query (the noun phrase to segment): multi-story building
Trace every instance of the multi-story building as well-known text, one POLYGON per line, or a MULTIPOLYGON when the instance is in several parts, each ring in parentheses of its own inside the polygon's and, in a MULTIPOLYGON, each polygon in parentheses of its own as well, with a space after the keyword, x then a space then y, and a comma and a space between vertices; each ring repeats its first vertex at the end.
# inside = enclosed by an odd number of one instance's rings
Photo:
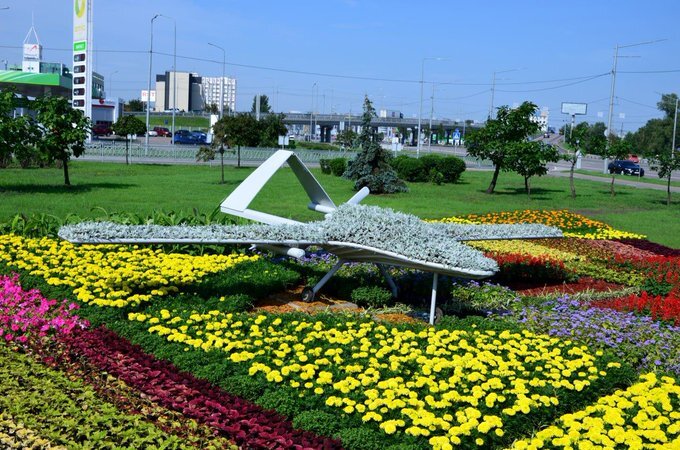
POLYGON ((236 89, 236 79, 227 77, 202 77, 203 98, 206 106, 213 104, 217 105, 218 110, 219 109, 221 94, 221 81, 224 80, 224 96, 223 111, 226 112, 235 110, 236 89))
MULTIPOLYGON (((156 75, 156 98, 154 110, 158 112, 170 110, 175 107, 177 111, 203 111, 206 105, 215 104, 219 107, 220 95, 220 83, 221 77, 201 77, 197 73, 168 71, 163 74, 156 75)), ((236 80, 225 76, 224 111, 235 110, 235 100, 236 80)))

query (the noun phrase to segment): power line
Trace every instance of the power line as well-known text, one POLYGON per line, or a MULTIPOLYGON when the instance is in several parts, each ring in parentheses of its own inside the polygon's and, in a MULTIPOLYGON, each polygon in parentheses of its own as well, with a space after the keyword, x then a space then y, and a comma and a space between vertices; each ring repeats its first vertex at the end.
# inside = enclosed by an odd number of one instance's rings
POLYGON ((597 75, 578 81, 557 86, 536 89, 524 90, 505 90, 495 89, 499 92, 521 93, 532 92, 536 92, 552 90, 575 85, 590 81, 599 78, 610 75, 608 72, 603 74, 597 75))

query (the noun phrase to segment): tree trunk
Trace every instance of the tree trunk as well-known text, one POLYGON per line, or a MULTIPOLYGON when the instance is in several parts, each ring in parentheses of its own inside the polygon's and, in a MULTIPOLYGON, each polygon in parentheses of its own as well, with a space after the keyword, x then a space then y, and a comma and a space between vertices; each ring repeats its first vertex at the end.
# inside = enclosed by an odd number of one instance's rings
POLYGON ((67 186, 71 186, 70 181, 68 170, 68 160, 67 158, 63 158, 62 160, 64 176, 65 185, 67 186))
POLYGON ((129 165, 129 139, 126 138, 126 149, 125 151, 126 165, 129 165))
POLYGON ((615 174, 612 174, 612 177, 610 187, 610 192, 611 196, 615 196, 616 195, 614 190, 615 174))
POLYGON ((575 187, 574 182, 574 171, 576 163, 576 159, 574 158, 571 163, 570 174, 570 185, 571 195, 572 199, 575 199, 576 195, 575 187))
POLYGON ((524 177, 525 188, 527 195, 527 196, 529 199, 531 194, 530 177, 524 177))
POLYGON ((670 206, 671 204, 671 173, 670 169, 667 178, 667 206, 670 206))
POLYGON ((487 194, 492 194, 494 191, 496 185, 500 170, 500 166, 496 164, 494 171, 494 172, 491 183, 490 184, 486 191, 487 194))
POLYGON ((241 152, 240 154, 241 147, 239 144, 237 147, 237 167, 240 168, 241 166, 241 152))

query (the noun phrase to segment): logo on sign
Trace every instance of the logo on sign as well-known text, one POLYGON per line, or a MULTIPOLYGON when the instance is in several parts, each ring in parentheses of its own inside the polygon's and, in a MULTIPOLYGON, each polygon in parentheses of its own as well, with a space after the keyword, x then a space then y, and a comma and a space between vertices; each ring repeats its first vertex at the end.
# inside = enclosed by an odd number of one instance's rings
POLYGON ((77 17, 82 18, 85 12, 86 8, 86 4, 87 0, 74 0, 75 13, 77 17))

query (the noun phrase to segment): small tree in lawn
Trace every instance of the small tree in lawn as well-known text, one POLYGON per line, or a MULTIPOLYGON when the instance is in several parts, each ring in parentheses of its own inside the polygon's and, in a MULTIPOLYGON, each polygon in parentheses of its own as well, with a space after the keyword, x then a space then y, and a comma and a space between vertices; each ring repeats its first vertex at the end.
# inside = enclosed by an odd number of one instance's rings
POLYGON ((364 102, 362 120, 362 129, 356 141, 359 151, 355 159, 349 162, 348 167, 343 176, 355 181, 354 189, 359 190, 366 186, 374 194, 402 192, 407 192, 408 190, 404 182, 398 178, 396 173, 389 163, 391 155, 383 149, 379 142, 379 135, 371 125, 372 118, 375 117, 375 109, 366 95, 364 102))
POLYGON ((126 164, 129 164, 129 135, 142 135, 147 132, 145 123, 136 117, 131 115, 124 115, 118 119, 118 121, 112 125, 112 129, 118 136, 122 136, 125 138, 126 148, 125 157, 126 155, 126 164))
MULTIPOLYGON (((612 160, 624 159, 633 152, 633 147, 631 143, 618 138, 610 134, 609 139, 609 145, 605 147, 601 155, 605 158, 614 159, 612 160)), ((617 195, 614 189, 614 185, 616 174, 612 171, 611 175, 612 175, 610 186, 610 192, 611 196, 617 195)))
POLYGON ((250 114, 246 113, 241 113, 234 116, 224 116, 213 125, 214 138, 213 145, 225 145, 229 147, 237 146, 237 167, 240 167, 240 148, 242 145, 252 147, 258 146, 261 138, 261 130, 259 122, 250 114))
POLYGON ((540 128, 539 124, 531 119, 538 106, 531 102, 525 101, 517 108, 511 109, 507 106, 500 106, 495 119, 489 119, 484 127, 469 134, 466 138, 466 145, 468 154, 478 158, 491 160, 494 166, 494 171, 491 182, 485 193, 490 194, 494 192, 500 170, 507 170, 511 160, 511 144, 522 143, 531 135, 536 133, 540 128))
POLYGON ((82 111, 72 108, 67 99, 63 97, 46 96, 35 99, 34 108, 37 112, 37 120, 42 130, 42 136, 38 144, 39 148, 49 162, 60 161, 63 167, 65 185, 70 186, 70 182, 68 170, 68 162, 72 156, 79 157, 85 151, 85 145, 91 126, 89 118, 85 117, 82 111))
POLYGON ((558 150, 553 146, 540 141, 526 141, 509 144, 508 148, 509 162, 509 167, 520 175, 524 177, 525 187, 528 198, 531 194, 530 178, 534 176, 542 176, 547 174, 547 162, 557 162, 560 157, 558 150))
POLYGON ((671 176, 673 171, 680 170, 680 152, 676 151, 671 151, 669 152, 665 152, 655 155, 651 159, 651 168, 657 172, 659 178, 667 178, 667 205, 671 206, 671 176))

